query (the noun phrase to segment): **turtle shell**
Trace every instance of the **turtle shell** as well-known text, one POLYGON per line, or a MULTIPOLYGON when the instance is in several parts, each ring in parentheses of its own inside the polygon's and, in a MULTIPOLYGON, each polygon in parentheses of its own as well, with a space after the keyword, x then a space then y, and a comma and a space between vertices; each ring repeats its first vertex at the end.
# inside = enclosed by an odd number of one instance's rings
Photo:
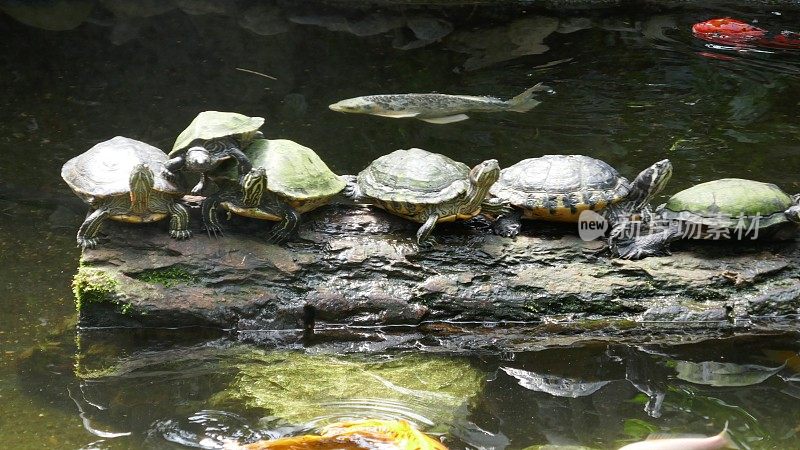
POLYGON ((437 205, 452 200, 465 193, 469 187, 469 167, 463 163, 455 161, 443 155, 416 148, 405 150, 398 150, 377 159, 358 175, 358 184, 363 194, 386 203, 403 203, 421 205, 437 205))
POLYGON ((735 178, 726 178, 699 184, 675 194, 660 209, 661 217, 672 220, 680 220, 709 226, 731 228, 743 225, 749 228, 753 220, 758 219, 758 228, 764 228, 789 221, 783 213, 793 205, 792 198, 774 184, 735 178), (740 218, 744 223, 739 224, 740 218))
POLYGON ((169 155, 172 157, 186 149, 197 139, 207 140, 249 133, 253 133, 259 129, 264 123, 264 118, 258 117, 250 117, 240 114, 231 112, 205 111, 198 114, 190 124, 177 138, 169 155))
POLYGON ((67 161, 62 167, 61 176, 70 187, 78 196, 91 203, 94 199, 127 194, 130 192, 129 180, 132 169, 139 164, 146 164, 154 172, 154 190, 168 194, 181 195, 185 192, 177 185, 166 179, 162 174, 168 156, 161 150, 143 142, 124 137, 118 136, 97 144, 85 152, 67 161))
MULTIPOLYGON (((335 195, 344 189, 346 183, 330 170, 314 151, 293 141, 284 139, 256 139, 244 151, 250 160, 254 168, 261 167, 266 169, 268 190, 291 199, 300 201, 321 198, 326 198, 335 195)), ((235 164, 227 163, 225 167, 225 177, 235 180, 238 176, 238 170, 235 164)))
POLYGON ((577 221, 581 211, 588 209, 598 210, 623 199, 629 194, 631 187, 629 182, 612 167, 603 161, 583 155, 545 155, 541 157, 525 159, 512 166, 502 170, 499 180, 491 187, 490 193, 523 210, 526 217, 548 220, 577 221))

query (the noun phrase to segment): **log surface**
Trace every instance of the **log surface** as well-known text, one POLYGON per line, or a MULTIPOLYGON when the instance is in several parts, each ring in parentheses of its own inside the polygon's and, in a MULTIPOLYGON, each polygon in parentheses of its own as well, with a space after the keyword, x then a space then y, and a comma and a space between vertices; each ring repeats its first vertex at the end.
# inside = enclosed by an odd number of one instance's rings
MULTIPOLYGON (((273 223, 235 217, 226 222, 225 237, 211 238, 197 228, 192 239, 178 242, 167 237, 165 222, 140 226, 108 222, 103 229, 106 238, 98 249, 84 251, 75 284, 79 301, 80 323, 84 326, 209 326, 236 330, 291 329, 329 325, 414 325, 433 322, 476 322, 581 323, 589 327, 598 320, 611 320, 619 326, 683 328, 688 324, 706 327, 747 329, 757 322, 778 323, 797 316, 800 306, 800 247, 797 241, 769 243, 680 242, 673 246, 673 256, 633 261, 616 260, 596 253, 602 243, 580 241, 572 226, 561 227, 529 221, 515 240, 492 235, 484 221, 440 225, 433 231, 440 243, 431 250, 420 251, 412 244, 417 225, 369 207, 331 205, 305 215, 297 239, 281 246, 266 243, 263 237, 273 223)), ((200 224, 196 208, 191 219, 200 224)))

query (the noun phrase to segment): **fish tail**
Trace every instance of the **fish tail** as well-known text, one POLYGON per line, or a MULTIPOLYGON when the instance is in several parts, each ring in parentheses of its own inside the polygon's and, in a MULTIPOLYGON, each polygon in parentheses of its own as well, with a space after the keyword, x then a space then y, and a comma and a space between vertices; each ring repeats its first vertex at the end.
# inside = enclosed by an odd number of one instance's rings
POLYGON ((723 448, 734 449, 739 450, 740 448, 732 439, 729 433, 728 428, 729 424, 727 420, 722 431, 718 435, 722 440, 724 444, 723 448))
POLYGON ((518 112, 526 112, 540 104, 541 102, 532 97, 536 92, 547 91, 551 89, 550 87, 538 82, 536 85, 526 90, 522 93, 514 97, 507 102, 509 106, 507 110, 518 112))

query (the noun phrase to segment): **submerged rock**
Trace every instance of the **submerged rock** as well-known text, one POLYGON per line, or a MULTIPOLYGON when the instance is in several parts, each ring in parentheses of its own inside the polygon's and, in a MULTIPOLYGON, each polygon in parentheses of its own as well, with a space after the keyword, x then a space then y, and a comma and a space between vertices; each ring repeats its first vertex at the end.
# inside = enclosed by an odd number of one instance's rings
POLYGON ((543 16, 529 16, 498 27, 474 31, 464 31, 453 34, 446 42, 449 49, 471 55, 463 65, 465 70, 475 70, 528 55, 542 54, 550 48, 543 43, 544 39, 559 29, 559 20, 553 17, 543 16))
POLYGON ((263 351, 254 349, 234 362, 238 375, 228 388, 216 394, 211 400, 212 404, 224 408, 228 403, 241 404, 290 423, 301 424, 323 417, 331 418, 361 410, 366 417, 409 420, 421 425, 450 424, 462 405, 481 392, 485 374, 472 367, 466 359, 419 354, 380 359, 324 354, 310 354, 288 351, 263 351))
POLYGON ((0 5, 0 11, 7 14, 23 24, 37 28, 52 31, 62 31, 71 30, 82 24, 89 16, 94 6, 94 2, 87 0, 55 0, 37 1, 1 0, 0 5))

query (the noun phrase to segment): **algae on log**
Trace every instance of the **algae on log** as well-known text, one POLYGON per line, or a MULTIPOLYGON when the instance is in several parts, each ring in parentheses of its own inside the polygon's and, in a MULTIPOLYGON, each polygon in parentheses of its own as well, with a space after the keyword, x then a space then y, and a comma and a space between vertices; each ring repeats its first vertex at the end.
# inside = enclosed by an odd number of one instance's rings
MULTIPOLYGON (((612 322, 626 328, 675 323, 720 327, 748 327, 755 314, 775 320, 795 315, 800 311, 799 278, 800 247, 797 241, 778 243, 677 243, 672 256, 634 261, 615 260, 595 255, 599 242, 582 242, 570 227, 560 228, 540 223, 527 223, 522 234, 513 240, 492 235, 482 221, 439 225, 434 232, 441 243, 431 250, 417 251, 411 240, 418 225, 371 208, 333 205, 305 215, 297 240, 281 246, 266 243, 263 237, 273 223, 235 217, 227 225, 224 237, 211 238, 197 228, 195 237, 184 242, 169 239, 162 223, 143 225, 108 223, 105 228, 108 238, 98 249, 84 251, 75 284, 81 326, 177 326, 200 325, 243 330, 304 328, 316 324, 361 325, 417 324, 427 321, 574 321, 592 329, 612 322)), ((201 223, 195 210, 192 223, 201 223)))

